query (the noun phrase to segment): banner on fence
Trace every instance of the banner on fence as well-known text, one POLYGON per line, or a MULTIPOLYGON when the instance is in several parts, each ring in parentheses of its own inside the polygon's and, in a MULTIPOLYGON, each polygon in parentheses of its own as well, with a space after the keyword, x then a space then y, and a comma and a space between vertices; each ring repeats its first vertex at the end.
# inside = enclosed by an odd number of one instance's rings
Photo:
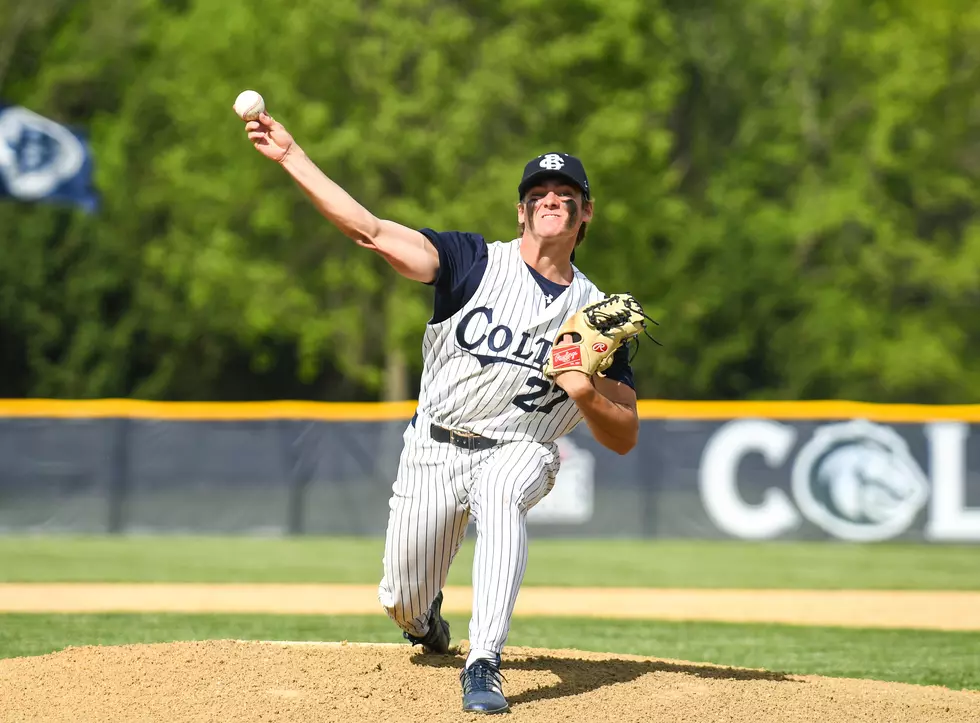
POLYGON ((978 451, 967 424, 948 422, 892 426, 857 420, 805 426, 769 420, 736 420, 719 427, 708 437, 700 451, 698 467, 698 491, 707 519, 721 532, 743 539, 769 539, 790 537, 809 526, 839 540, 865 542, 886 540, 909 535, 935 541, 980 540, 980 480, 976 479, 978 451), (742 482, 753 492, 742 492, 742 482), (974 462, 972 475, 967 460, 974 462))
MULTIPOLYGON (((873 542, 896 540, 937 543, 980 542, 980 409, 961 408, 956 419, 949 408, 908 409, 861 407, 862 417, 843 416, 852 407, 642 404, 640 443, 625 457, 597 445, 584 423, 558 443, 562 464, 554 490, 527 516, 535 535, 873 542)), ((378 408, 362 405, 332 406, 174 405, 116 402, 0 402, 0 531, 155 532, 381 535, 387 522, 388 501, 411 405, 378 408)))

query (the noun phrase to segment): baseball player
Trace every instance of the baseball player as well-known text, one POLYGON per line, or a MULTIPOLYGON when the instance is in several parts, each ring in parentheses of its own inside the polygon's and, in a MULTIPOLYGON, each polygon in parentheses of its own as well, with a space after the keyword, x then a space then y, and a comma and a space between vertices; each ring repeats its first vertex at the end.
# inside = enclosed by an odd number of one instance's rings
POLYGON ((608 335, 589 345, 576 330, 601 322, 641 321, 643 317, 598 290, 572 263, 575 247, 582 242, 594 209, 588 179, 580 159, 564 153, 546 153, 527 163, 518 187, 519 238, 488 244, 481 235, 455 231, 416 230, 373 215, 324 174, 280 123, 264 113, 246 125, 247 136, 259 152, 281 165, 328 220, 360 246, 379 254, 400 274, 434 288, 433 316, 426 326, 422 346, 424 364, 417 412, 404 431, 404 445, 393 487, 379 595, 381 605, 411 643, 430 653, 450 653, 449 624, 441 617, 442 587, 471 519, 476 529, 470 650, 460 675, 464 711, 491 713, 507 711, 500 675, 501 654, 528 559, 526 513, 552 490, 560 463, 555 441, 584 419, 599 443, 623 455, 635 446, 639 428, 628 349, 621 336, 608 335))

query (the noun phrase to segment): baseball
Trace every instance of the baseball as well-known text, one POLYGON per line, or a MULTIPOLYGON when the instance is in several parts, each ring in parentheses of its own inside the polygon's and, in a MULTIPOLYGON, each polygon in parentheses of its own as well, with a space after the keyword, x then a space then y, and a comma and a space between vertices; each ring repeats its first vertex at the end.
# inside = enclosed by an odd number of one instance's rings
POLYGON ((234 110, 242 120, 248 121, 257 119, 260 113, 265 110, 265 105, 264 100, 260 94, 253 90, 246 90, 239 94, 234 103, 234 110))

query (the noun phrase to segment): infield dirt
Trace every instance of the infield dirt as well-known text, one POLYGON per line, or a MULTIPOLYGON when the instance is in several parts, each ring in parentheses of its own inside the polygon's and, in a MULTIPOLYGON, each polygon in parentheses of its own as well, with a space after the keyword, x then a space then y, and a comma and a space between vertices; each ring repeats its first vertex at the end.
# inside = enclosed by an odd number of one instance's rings
MULTIPOLYGON (((466 652, 466 641, 450 656, 425 656, 406 645, 211 641, 70 648, 48 655, 0 660, 0 722, 89 723, 269 722, 294 723, 432 723, 475 719, 462 713, 458 677, 466 652)), ((539 723, 570 721, 577 723, 803 723, 848 723, 975 722, 980 720, 980 692, 864 680, 795 675, 627 655, 509 647, 504 654, 505 691, 512 706, 509 720, 539 723)), ((588 591, 582 595, 605 595, 604 616, 694 619, 767 620, 808 624, 866 625, 876 616, 891 627, 978 628, 978 593, 920 593, 768 591, 588 591)), ((124 611, 378 613, 373 588, 308 586, 0 585, 0 610, 64 612, 124 611)), ((555 613, 560 601, 536 587, 522 591, 524 614, 555 613)), ((446 599, 463 611, 468 590, 459 589, 446 599)))
MULTIPOLYGON (((302 644, 210 641, 147 645, 71 648, 49 655, 0 661, 0 720, 85 723, 178 721, 346 723, 435 723, 475 719, 462 712, 458 676, 466 646, 457 655, 431 656, 414 653, 406 645, 302 644)), ((505 652, 505 689, 512 707, 508 720, 533 722, 656 723, 708 722, 751 723, 819 721, 826 723, 941 721, 956 723, 978 720, 980 693, 883 682, 794 675, 623 655, 509 647, 505 652)))
MULTIPOLYGON (((521 589, 515 616, 560 616, 765 623, 948 630, 980 630, 980 591, 781 590, 657 589, 629 588, 554 588, 530 586, 521 589)), ((0 583, 0 612, 98 613, 111 612, 303 614, 337 615, 381 613, 375 585, 236 583, 206 584, 182 583, 0 583)), ((447 586, 443 612, 469 614, 473 594, 471 588, 447 586)))

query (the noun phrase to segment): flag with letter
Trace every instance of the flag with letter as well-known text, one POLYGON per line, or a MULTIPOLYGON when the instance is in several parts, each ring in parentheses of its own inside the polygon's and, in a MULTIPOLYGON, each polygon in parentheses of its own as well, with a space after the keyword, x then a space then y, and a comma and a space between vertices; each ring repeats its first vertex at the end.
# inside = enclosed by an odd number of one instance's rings
POLYGON ((96 210, 99 201, 98 194, 92 184, 92 156, 86 138, 78 131, 51 120, 20 106, 6 105, 0 102, 0 198, 7 197, 26 202, 58 202, 78 205, 90 212, 96 210))

